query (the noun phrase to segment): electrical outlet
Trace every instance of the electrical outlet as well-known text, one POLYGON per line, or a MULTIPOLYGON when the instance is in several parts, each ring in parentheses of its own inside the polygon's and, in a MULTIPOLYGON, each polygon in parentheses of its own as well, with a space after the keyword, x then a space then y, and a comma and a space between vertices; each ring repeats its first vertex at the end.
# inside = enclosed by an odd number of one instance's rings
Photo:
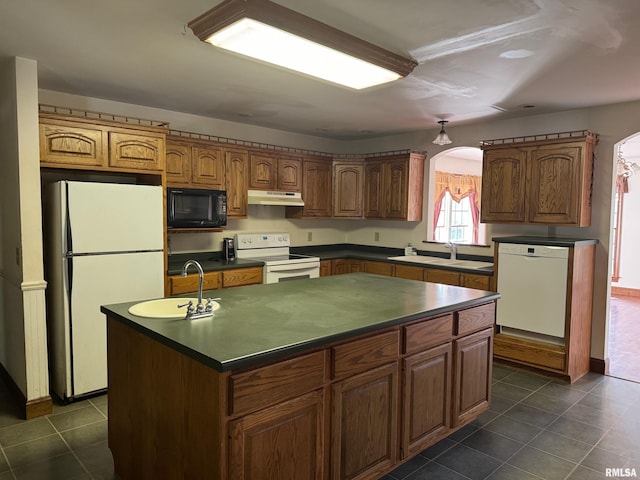
POLYGON ((312 232, 308 232, 308 241, 312 241, 312 232))
POLYGON ((374 232, 374 241, 379 241, 379 232, 374 232))

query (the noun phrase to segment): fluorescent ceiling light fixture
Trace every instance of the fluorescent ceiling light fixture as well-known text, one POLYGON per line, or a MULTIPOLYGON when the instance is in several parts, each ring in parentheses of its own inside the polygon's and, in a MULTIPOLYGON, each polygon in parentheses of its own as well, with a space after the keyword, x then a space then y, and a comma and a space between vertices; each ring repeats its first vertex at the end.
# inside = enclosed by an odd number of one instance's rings
POLYGON ((344 32, 267 0, 227 0, 189 23, 190 28, 199 39, 221 48, 355 89, 362 89, 396 80, 409 74, 417 64, 414 60, 397 55, 344 32))
POLYGON ((453 143, 445 131, 444 127, 448 122, 449 121, 442 120, 437 122, 441 125, 441 129, 439 133, 432 143, 436 144, 437 145, 445 145, 453 143))

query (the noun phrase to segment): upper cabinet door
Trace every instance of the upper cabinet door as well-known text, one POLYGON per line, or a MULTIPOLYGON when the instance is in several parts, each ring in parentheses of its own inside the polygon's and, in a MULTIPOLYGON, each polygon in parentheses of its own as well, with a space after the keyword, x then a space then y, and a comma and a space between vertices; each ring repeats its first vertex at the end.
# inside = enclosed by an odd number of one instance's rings
POLYGON ((248 170, 248 155, 247 151, 241 150, 227 150, 225 153, 225 174, 226 182, 225 189, 227 193, 227 215, 230 217, 247 217, 247 211, 248 170))
POLYGON ((59 164, 77 166, 100 167, 104 166, 107 156, 106 130, 99 126, 88 126, 67 125, 61 124, 40 123, 40 158, 42 163, 59 164))
POLYGON ((182 144, 172 143, 168 141, 166 148, 166 180, 168 185, 179 184, 189 184, 191 180, 191 147, 182 144))
POLYGON ((384 203, 383 162, 371 162, 365 164, 365 218, 384 218, 384 203))
POLYGON ((304 172, 303 192, 302 196, 305 204, 303 208, 303 216, 318 217, 331 217, 332 206, 332 163, 329 161, 317 160, 305 160, 303 168, 304 172))
POLYGON ((582 144, 578 143, 570 145, 556 145, 541 147, 531 151, 530 170, 529 219, 530 223, 555 224, 573 224, 578 223, 580 193, 582 181, 582 170, 581 170, 583 150, 582 144))
POLYGON ((406 159, 389 161, 386 165, 386 173, 385 187, 387 198, 385 217, 392 219, 406 219, 408 206, 407 202, 408 194, 408 177, 409 165, 406 159))
POLYGON ((277 161, 277 189, 279 190, 300 192, 302 189, 302 160, 298 158, 288 157, 279 157, 277 161))
POLYGON ((350 218, 362 218, 363 214, 363 194, 364 164, 359 164, 339 163, 334 165, 333 212, 333 217, 350 218))
POLYGON ((527 163, 527 150, 516 148, 502 148, 493 150, 485 150, 483 160, 481 206, 481 222, 486 223, 497 222, 495 223, 525 222, 526 218, 525 206, 527 163))
POLYGON ((218 147, 204 147, 198 146, 193 148, 192 153, 192 181, 195 187, 210 188, 215 187, 223 189, 225 180, 224 175, 224 162, 223 149, 218 147))
POLYGON ((165 159, 165 136, 160 134, 146 133, 132 133, 124 131, 111 131, 108 133, 109 141, 109 166, 137 170, 163 170, 165 159))
POLYGON ((277 161, 275 156, 252 152, 250 155, 250 164, 249 189, 268 190, 274 190, 276 187, 276 181, 277 161))

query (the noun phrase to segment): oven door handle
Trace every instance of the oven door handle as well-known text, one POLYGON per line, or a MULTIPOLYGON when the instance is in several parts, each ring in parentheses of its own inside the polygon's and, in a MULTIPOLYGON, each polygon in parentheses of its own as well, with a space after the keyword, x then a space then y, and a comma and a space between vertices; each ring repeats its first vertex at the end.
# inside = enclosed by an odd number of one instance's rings
POLYGON ((294 265, 296 264, 290 265, 275 265, 267 266, 267 270, 270 272, 292 272, 296 273, 318 269, 319 269, 319 264, 317 263, 315 264, 298 264, 298 266, 294 265))

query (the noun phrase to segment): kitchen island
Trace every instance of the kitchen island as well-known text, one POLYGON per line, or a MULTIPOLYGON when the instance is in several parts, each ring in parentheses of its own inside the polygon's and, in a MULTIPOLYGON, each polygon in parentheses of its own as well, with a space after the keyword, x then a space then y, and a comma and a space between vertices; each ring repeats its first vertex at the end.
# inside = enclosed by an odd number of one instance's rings
POLYGON ((108 319, 109 415, 109 443, 114 459, 115 471, 121 478, 268 479, 378 478, 437 441, 471 421, 488 408, 490 394, 493 331, 497 293, 368 274, 346 275, 265 285, 250 286, 214 292, 223 298, 215 317, 196 320, 140 318, 127 313, 133 302, 101 307, 108 319))

